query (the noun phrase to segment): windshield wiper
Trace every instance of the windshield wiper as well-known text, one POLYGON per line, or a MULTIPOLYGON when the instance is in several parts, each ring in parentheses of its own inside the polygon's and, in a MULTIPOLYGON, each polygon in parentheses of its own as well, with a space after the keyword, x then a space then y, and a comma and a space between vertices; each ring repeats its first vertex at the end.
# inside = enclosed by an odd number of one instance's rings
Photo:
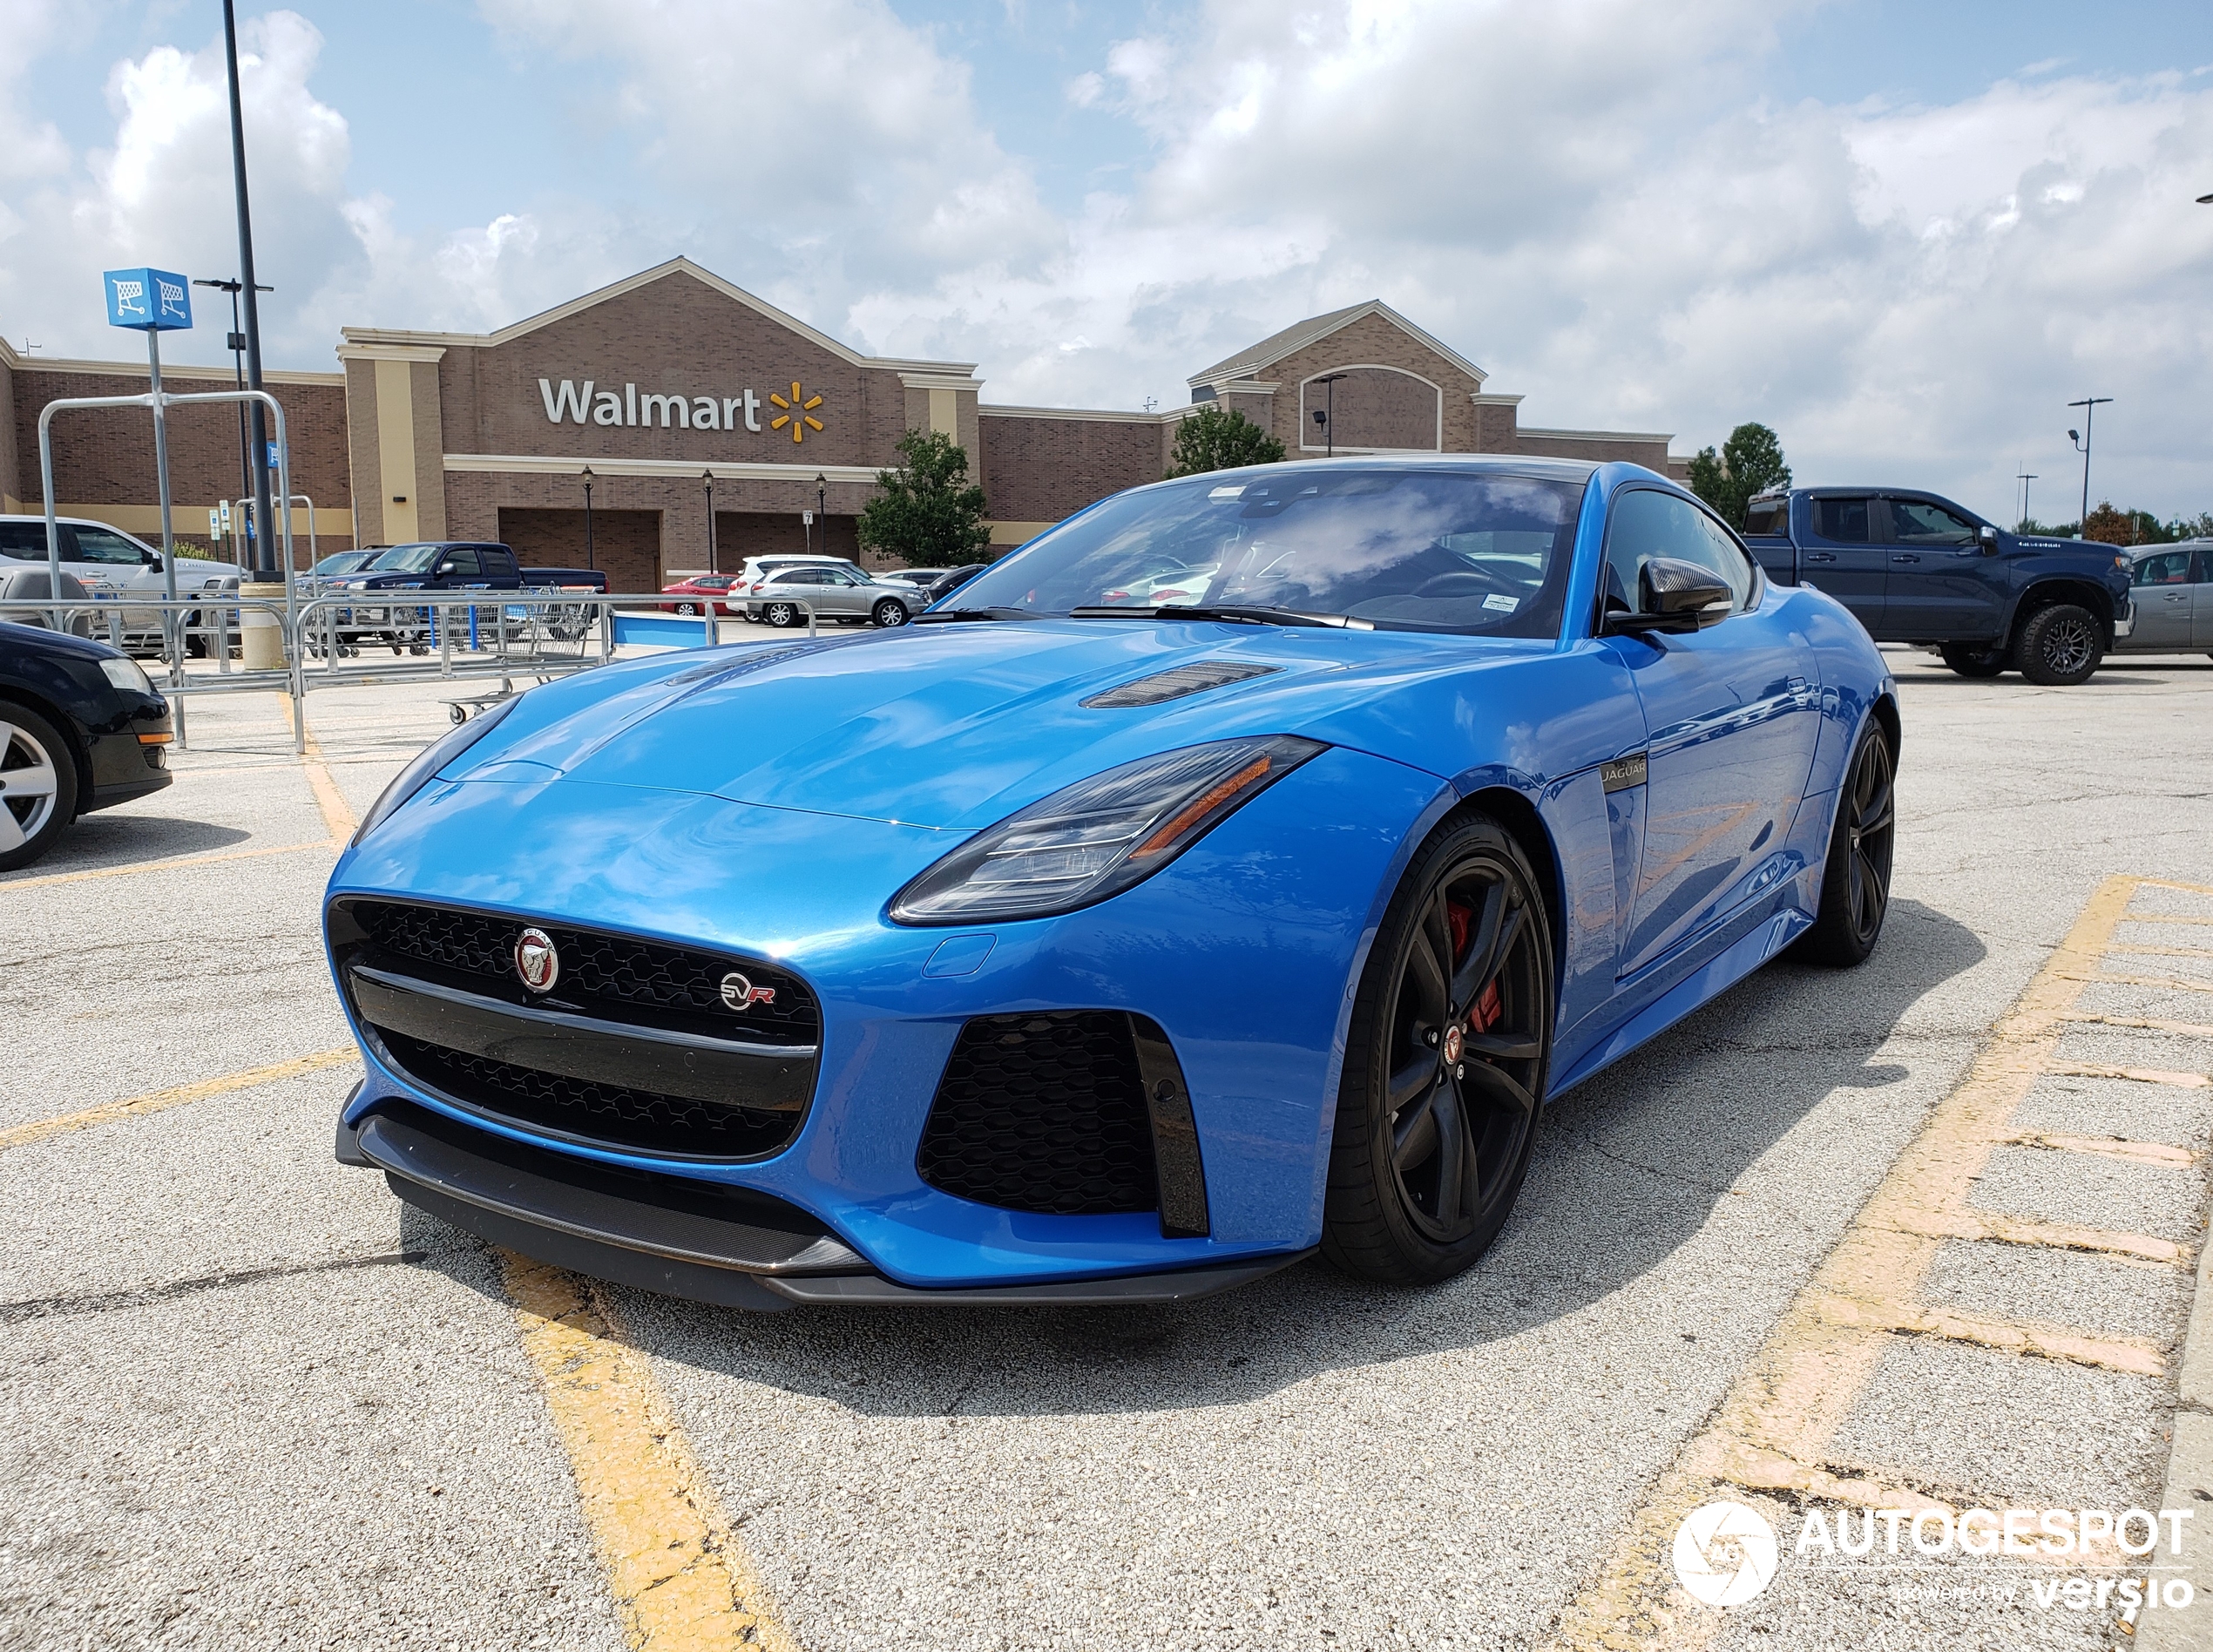
POLYGON ((1374 630, 1372 622, 1346 616, 1262 605, 1174 605, 1153 606, 1079 606, 1070 611, 1070 618, 1104 618, 1192 619, 1228 622, 1374 630))
POLYGON ((1040 617, 1027 609, 1005 606, 928 611, 915 617, 911 623, 918 625, 971 620, 1031 620, 1040 617))

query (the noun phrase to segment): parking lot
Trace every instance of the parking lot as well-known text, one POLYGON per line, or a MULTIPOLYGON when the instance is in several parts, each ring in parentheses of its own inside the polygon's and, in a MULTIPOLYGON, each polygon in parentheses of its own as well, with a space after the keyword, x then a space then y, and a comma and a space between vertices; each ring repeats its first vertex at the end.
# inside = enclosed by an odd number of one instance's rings
POLYGON ((377 1176, 332 1162, 333 1117, 358 1069, 322 960, 316 912, 336 849, 397 768, 448 724, 436 685, 317 692, 301 758, 277 695, 199 698, 169 791, 84 822, 55 855, 0 882, 0 1320, 11 1351, 0 1371, 0 1642, 62 1646, 1072 1648, 2108 1647, 2132 1638, 2117 1603, 2040 1606, 2034 1584, 2076 1572, 2034 1560, 1793 1554, 1806 1513, 1869 1507, 2207 1508, 2213 1479, 2167 1486, 2179 1392, 2213 1128, 2213 661, 2115 660, 2083 688, 1961 680, 1922 654, 1894 651, 1905 721, 1894 907, 1878 956, 1845 975, 1781 961, 1549 1109, 1521 1207, 1477 1269, 1432 1290, 1382 1292, 1310 1263, 1235 1294, 1168 1309, 737 1312, 598 1286, 502 1255, 398 1204, 377 1176), (1786 1536, 1774 1587, 1730 1612, 1698 1607, 1675 1583, 1668 1543, 1684 1513, 1719 1496, 1761 1508, 1786 1536))

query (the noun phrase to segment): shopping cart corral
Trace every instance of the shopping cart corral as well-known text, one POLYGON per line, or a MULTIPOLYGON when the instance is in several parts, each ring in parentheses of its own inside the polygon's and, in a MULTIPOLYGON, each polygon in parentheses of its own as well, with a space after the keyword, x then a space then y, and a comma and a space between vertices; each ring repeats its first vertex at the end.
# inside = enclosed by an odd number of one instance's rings
MULTIPOLYGON (((308 599, 288 617, 282 599, 234 597, 213 606, 201 599, 131 599, 132 612, 152 611, 162 631, 182 637, 174 617, 198 613, 207 621, 207 656, 188 668, 180 650, 166 653, 155 686, 173 701, 178 746, 188 746, 186 704, 191 696, 211 693, 274 692, 291 699, 295 751, 305 750, 305 697, 317 689, 446 680, 497 682, 497 689, 454 696, 446 701, 457 721, 531 682, 543 682, 610 661, 622 647, 697 647, 723 646, 716 616, 680 617, 664 613, 664 593, 606 593, 587 587, 545 587, 507 592, 408 592, 404 601, 362 600, 361 592, 335 592, 308 599), (233 668, 233 633, 267 626, 284 632, 284 666, 275 669, 233 668)), ((0 601, 0 620, 64 626, 124 646, 127 633, 119 604, 95 599, 0 601)), ((806 606, 809 636, 817 634, 812 606, 806 606)))

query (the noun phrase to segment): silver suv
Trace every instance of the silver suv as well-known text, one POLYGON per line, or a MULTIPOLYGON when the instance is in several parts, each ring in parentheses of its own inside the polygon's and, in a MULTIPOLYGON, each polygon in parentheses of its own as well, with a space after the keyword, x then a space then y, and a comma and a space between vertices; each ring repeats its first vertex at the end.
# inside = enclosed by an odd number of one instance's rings
MULTIPOLYGON (((160 599, 167 589, 159 552, 105 523, 63 517, 58 519, 63 572, 83 582, 100 601, 123 601, 122 625, 126 648, 159 651, 161 646, 159 610, 129 606, 131 597, 160 599)), ((0 515, 0 569, 26 564, 44 567, 49 558, 44 516, 0 515)), ((237 591, 244 571, 231 563, 180 555, 176 558, 176 589, 179 599, 237 591)), ((196 613, 187 619, 187 640, 194 653, 202 652, 202 616, 196 613)))
POLYGON ((874 578, 848 565, 814 563, 789 566, 773 572, 748 590, 747 608, 749 618, 755 611, 774 627, 804 624, 806 611, 797 605, 806 603, 819 619, 865 621, 882 626, 902 626, 929 600, 910 585, 874 578))

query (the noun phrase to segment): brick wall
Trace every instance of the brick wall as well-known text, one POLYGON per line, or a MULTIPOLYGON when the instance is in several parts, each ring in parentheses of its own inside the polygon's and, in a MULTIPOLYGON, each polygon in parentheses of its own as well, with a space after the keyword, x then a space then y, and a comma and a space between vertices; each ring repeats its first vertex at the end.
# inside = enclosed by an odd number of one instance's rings
POLYGON ((995 415, 986 409, 980 421, 982 445, 989 476, 988 508, 993 518, 1012 521, 1057 521, 1114 491, 1161 479, 1162 473, 1162 423, 1150 416, 1137 416, 1127 421, 995 415))
POLYGON ((1401 372, 1378 369, 1353 369, 1333 384, 1306 383, 1303 387, 1303 416, 1299 425, 1306 446, 1328 451, 1332 427, 1337 450, 1374 449, 1434 450, 1439 438, 1440 391, 1424 380, 1401 372), (1329 415, 1328 425, 1315 422, 1316 411, 1329 415))
MULTIPOLYGON (((734 571, 747 557, 778 554, 822 554, 843 557, 872 566, 893 566, 893 559, 873 555, 863 559, 857 538, 857 518, 832 513, 826 525, 819 520, 812 530, 792 513, 728 511, 716 510, 717 561, 724 572, 734 571)), ((690 560, 677 557, 670 565, 703 570, 707 560, 703 545, 690 560)))
POLYGON ((591 557, 587 560, 585 513, 582 510, 500 508, 497 513, 497 538, 511 546, 524 567, 597 567, 607 573, 611 592, 655 592, 664 584, 660 560, 661 526, 659 513, 649 511, 600 511, 595 504, 591 527, 591 557))
MULTIPOLYGON (((1274 433, 1294 456, 1311 435, 1298 429, 1303 412, 1297 387, 1312 376, 1365 363, 1394 368, 1427 380, 1441 388, 1444 404, 1444 451, 1478 451, 1476 410, 1469 397, 1481 388, 1479 381, 1381 316, 1370 315, 1255 372, 1254 376, 1281 383, 1283 388, 1274 398, 1274 433)), ((1339 418, 1343 418, 1347 383, 1337 385, 1339 418)), ((1426 448, 1433 440, 1433 428, 1418 445, 1426 448)))
POLYGON ((19 471, 16 418, 14 410, 14 374, 3 360, 0 360, 0 500, 20 499, 24 497, 19 471))

